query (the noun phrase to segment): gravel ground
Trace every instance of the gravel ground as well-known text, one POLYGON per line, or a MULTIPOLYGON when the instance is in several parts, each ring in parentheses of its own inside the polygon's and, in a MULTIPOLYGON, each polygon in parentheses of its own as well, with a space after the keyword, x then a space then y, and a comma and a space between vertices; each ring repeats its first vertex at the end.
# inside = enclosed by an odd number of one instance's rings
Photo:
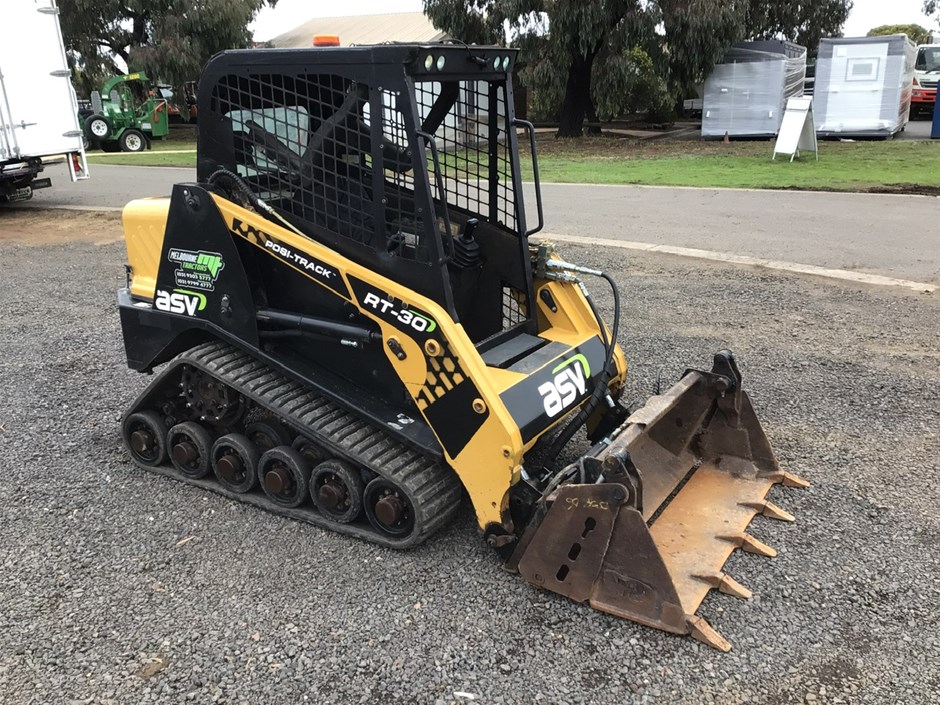
MULTIPOLYGON (((793 525, 756 518, 751 532, 781 551, 776 560, 736 553, 726 570, 756 592, 749 602, 711 593, 700 611, 735 647, 730 654, 604 615, 535 589, 505 572, 477 535, 469 510, 430 544, 408 553, 392 552, 273 516, 141 471, 131 464, 118 439, 118 417, 148 380, 125 369, 114 296, 124 277, 122 244, 4 244, 0 293, 0 512, 0 703, 25 703, 411 703, 485 703, 932 703, 940 683, 938 526, 940 302, 934 297, 663 257, 566 246, 568 258, 613 270, 628 305, 620 340, 635 367, 629 393, 639 399, 649 395, 659 371, 668 381, 688 365, 708 366, 712 351, 727 345, 737 351, 747 387, 785 467, 815 483, 809 491, 774 489, 773 499, 798 517, 793 525)), ((597 285, 597 298, 608 311, 609 299, 597 285)))

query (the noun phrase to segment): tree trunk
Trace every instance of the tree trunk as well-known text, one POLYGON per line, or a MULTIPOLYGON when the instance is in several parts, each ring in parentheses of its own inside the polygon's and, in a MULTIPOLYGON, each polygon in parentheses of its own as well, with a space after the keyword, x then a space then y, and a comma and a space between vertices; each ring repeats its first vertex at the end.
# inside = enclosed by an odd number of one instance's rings
POLYGON ((132 34, 132 46, 142 46, 145 42, 147 38, 146 33, 147 27, 146 18, 141 15, 133 15, 132 34))
MULTIPOLYGON (((589 95, 588 99, 589 101, 586 115, 589 123, 599 123, 599 121, 594 103, 592 97, 589 95)), ((601 134, 601 128, 599 124, 595 124, 588 127, 589 134, 601 134)))
POLYGON ((590 95, 591 76, 595 53, 588 56, 578 55, 574 56, 568 72, 564 98, 559 117, 559 128, 556 136, 565 138, 570 137, 581 137, 583 133, 583 124, 585 116, 593 104, 590 95))

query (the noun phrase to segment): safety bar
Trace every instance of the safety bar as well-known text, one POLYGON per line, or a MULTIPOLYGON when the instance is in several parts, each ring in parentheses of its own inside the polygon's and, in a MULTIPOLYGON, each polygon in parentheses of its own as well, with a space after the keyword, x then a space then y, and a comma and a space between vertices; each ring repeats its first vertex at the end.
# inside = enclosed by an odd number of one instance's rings
POLYGON ((444 220, 444 231, 446 236, 441 239, 446 243, 447 252, 445 257, 448 261, 452 259, 454 254, 454 248, 450 221, 446 193, 444 186, 436 141, 432 135, 424 131, 418 130, 415 135, 423 138, 426 144, 430 149, 435 170, 435 181, 442 208, 442 216, 444 220))
POLYGON ((543 205, 541 196, 539 166, 538 166, 536 142, 535 137, 534 126, 531 122, 520 119, 513 119, 512 123, 514 127, 522 127, 526 129, 528 133, 532 160, 534 184, 535 188, 538 223, 537 227, 529 229, 525 232, 527 237, 537 233, 543 229, 544 225, 543 205))

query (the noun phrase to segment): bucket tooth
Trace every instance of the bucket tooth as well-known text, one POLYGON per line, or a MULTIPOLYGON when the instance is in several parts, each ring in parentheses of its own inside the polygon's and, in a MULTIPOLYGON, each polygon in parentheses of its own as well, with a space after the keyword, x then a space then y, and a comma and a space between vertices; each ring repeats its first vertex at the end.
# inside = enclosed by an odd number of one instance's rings
POLYGON ((733 578, 723 573, 718 587, 719 591, 725 594, 744 599, 749 599, 753 596, 753 592, 749 589, 745 587, 733 578))
POLYGON ((810 487, 811 483, 787 471, 776 471, 774 472, 761 474, 760 478, 769 480, 776 484, 781 484, 788 487, 804 489, 810 487))
POLYGON ((742 503, 742 506, 750 507, 758 513, 766 517, 780 521, 791 522, 795 522, 795 517, 773 503, 765 501, 766 502, 754 502, 742 503))
POLYGON ((746 552, 769 557, 773 557, 777 555, 777 551, 763 542, 748 534, 741 535, 742 541, 740 548, 746 552))
POLYGON ((719 573, 714 575, 702 576, 697 577, 722 593, 743 599, 750 599, 753 595, 752 591, 745 587, 733 578, 724 573, 719 573))
POLYGON ((731 650, 731 644, 725 639, 703 618, 690 614, 687 618, 687 625, 691 636, 709 646, 726 653, 731 650))
POLYGON ((734 544, 739 548, 749 553, 770 557, 774 557, 778 554, 776 550, 752 536, 746 533, 736 535, 720 537, 724 540, 734 544))

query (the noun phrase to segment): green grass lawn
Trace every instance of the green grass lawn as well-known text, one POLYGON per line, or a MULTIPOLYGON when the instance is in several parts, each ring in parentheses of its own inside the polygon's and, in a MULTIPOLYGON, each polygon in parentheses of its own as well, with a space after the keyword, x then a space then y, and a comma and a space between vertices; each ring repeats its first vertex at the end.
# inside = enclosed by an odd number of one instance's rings
POLYGON ((164 153, 164 150, 157 150, 155 147, 152 151, 139 154, 126 154, 118 153, 112 154, 97 152, 89 152, 87 156, 90 164, 109 164, 166 167, 195 167, 197 154, 193 151, 182 154, 172 153, 164 153))
POLYGON ((584 154, 570 147, 547 148, 539 159, 541 178, 547 182, 664 185, 709 187, 788 188, 853 191, 860 190, 932 190, 940 188, 940 143, 925 141, 862 141, 858 142, 820 142, 819 161, 807 154, 792 163, 782 156, 772 161, 772 142, 716 143, 653 143, 644 145, 636 154, 584 154))
POLYGON ((151 152, 171 150, 173 151, 188 150, 195 150, 197 145, 195 127, 188 128, 172 127, 167 138, 156 139, 152 141, 151 152))
POLYGON ((171 126, 170 133, 167 139, 156 139, 152 141, 151 150, 139 154, 115 153, 108 153, 97 150, 88 150, 87 156, 91 164, 119 164, 149 166, 180 166, 184 167, 195 166, 196 134, 194 125, 187 126, 171 126), (190 152, 181 154, 170 154, 162 152, 179 152, 181 151, 190 152))
MULTIPOLYGON (((642 141, 601 136, 574 140, 555 140, 552 136, 539 135, 539 159, 541 179, 546 182, 664 185, 708 187, 785 188, 851 191, 887 190, 901 192, 940 192, 940 142, 922 141, 887 141, 821 142, 819 162, 809 154, 792 163, 781 157, 772 162, 773 143, 769 141, 730 143, 668 140, 642 141)), ((155 166, 195 167, 196 152, 172 154, 166 150, 195 150, 195 143, 189 131, 189 138, 154 142, 154 150, 140 155, 89 153, 91 164, 124 164, 155 166)), ((525 179, 531 180, 531 161, 526 151, 522 158, 525 179)))

